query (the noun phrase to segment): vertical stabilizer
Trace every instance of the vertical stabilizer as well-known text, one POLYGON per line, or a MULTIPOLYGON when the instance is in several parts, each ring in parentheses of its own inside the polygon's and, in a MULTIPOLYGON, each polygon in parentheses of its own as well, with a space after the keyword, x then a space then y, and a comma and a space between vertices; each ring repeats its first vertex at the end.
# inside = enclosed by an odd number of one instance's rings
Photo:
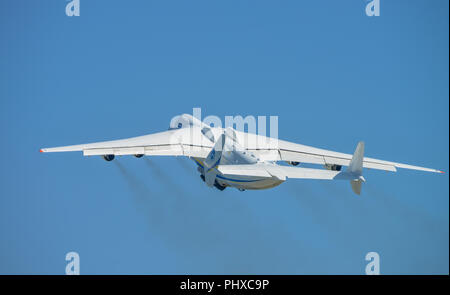
POLYGON ((353 156, 347 170, 348 172, 353 173, 357 175, 362 175, 362 171, 364 154, 364 148, 365 146, 363 141, 359 142, 357 146, 353 156))
POLYGON ((220 162, 225 143, 225 136, 223 133, 216 142, 214 146, 204 161, 204 171, 205 181, 207 185, 211 187, 214 185, 216 178, 217 173, 214 169, 220 162))
POLYGON ((362 175, 363 162, 364 156, 364 149, 365 147, 364 142, 360 141, 358 144, 346 172, 350 173, 354 178, 353 180, 349 180, 353 191, 358 195, 360 195, 362 182, 364 182, 365 181, 362 175))
POLYGON ((360 195, 361 192, 362 180, 358 179, 359 180, 351 180, 350 182, 353 192, 357 194, 358 195, 360 195))

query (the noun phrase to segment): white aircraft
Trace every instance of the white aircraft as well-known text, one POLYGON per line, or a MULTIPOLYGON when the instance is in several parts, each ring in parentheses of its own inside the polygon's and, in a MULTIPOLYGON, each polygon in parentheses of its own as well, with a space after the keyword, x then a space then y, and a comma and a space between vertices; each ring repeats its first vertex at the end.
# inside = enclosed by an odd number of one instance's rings
POLYGON ((229 128, 220 128, 210 127, 191 115, 183 114, 172 121, 168 131, 132 138, 86 144, 40 149, 40 152, 57 152, 82 151, 84 156, 100 155, 107 161, 113 160, 116 155, 133 155, 139 158, 143 156, 187 156, 196 162, 201 179, 209 186, 222 190, 228 187, 234 187, 242 191, 249 189, 265 189, 277 186, 289 178, 308 179, 344 180, 349 181, 354 192, 359 195, 361 191, 361 185, 365 180, 362 174, 364 168, 375 169, 395 172, 399 168, 418 170, 439 173, 444 173, 438 170, 364 157, 364 142, 359 142, 353 155, 326 150, 284 141, 250 133, 242 132, 229 128), (326 169, 320 169, 293 167, 301 163, 320 164, 326 169), (279 160, 291 165, 278 165, 279 160), (343 172, 342 166, 348 166, 343 172))

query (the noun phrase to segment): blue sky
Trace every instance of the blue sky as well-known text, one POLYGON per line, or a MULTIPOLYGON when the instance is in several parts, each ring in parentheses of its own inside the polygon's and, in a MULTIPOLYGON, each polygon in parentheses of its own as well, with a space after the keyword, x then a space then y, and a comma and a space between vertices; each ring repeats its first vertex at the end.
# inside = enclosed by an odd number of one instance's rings
POLYGON ((289 181, 272 190, 240 192, 230 188, 222 192, 206 187, 199 177, 191 160, 176 158, 152 158, 148 161, 127 156, 109 163, 98 157, 84 158, 81 153, 39 154, 39 148, 131 137, 166 130, 173 115, 192 112, 192 107, 201 107, 204 115, 279 116, 279 138, 351 154, 359 140, 366 141, 366 156, 435 168, 449 171, 449 77, 448 0, 381 0, 381 16, 369 18, 364 13, 366 1, 197 1, 81 1, 81 17, 66 17, 64 0, 42 1, 0 1, 0 112, 2 143, 0 147, 0 274, 64 274, 66 253, 73 250, 80 254, 82 274, 364 274, 366 252, 377 251, 381 259, 381 274, 449 274, 449 174, 443 175, 402 170, 395 174, 379 171, 365 171, 366 182, 361 197, 354 196, 347 182, 289 181))

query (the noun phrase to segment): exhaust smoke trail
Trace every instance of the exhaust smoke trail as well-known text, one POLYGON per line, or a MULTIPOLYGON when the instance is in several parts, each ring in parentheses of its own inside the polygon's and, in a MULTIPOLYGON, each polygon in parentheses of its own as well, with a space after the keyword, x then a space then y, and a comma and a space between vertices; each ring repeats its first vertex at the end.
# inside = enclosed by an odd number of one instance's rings
POLYGON ((221 238, 213 226, 214 220, 207 202, 203 199, 194 198, 178 184, 154 162, 145 157, 144 161, 147 167, 151 169, 153 174, 164 188, 164 193, 160 194, 159 198, 167 200, 164 210, 168 211, 169 217, 163 225, 161 230, 165 235, 165 239, 180 252, 189 251, 208 251, 207 247, 220 242, 221 238), (182 244, 182 249, 177 248, 182 244))
POLYGON ((193 171, 197 171, 195 169, 195 167, 191 166, 187 163, 187 159, 185 158, 180 157, 176 157, 176 159, 179 164, 183 169, 183 170, 192 175, 193 171))
POLYGON ((438 225, 440 221, 435 219, 424 211, 419 208, 415 208, 410 204, 406 202, 402 202, 402 200, 384 190, 377 187, 371 184, 367 184, 367 191, 369 195, 371 201, 376 204, 384 207, 386 211, 393 211, 389 214, 396 218, 400 222, 405 223, 405 226, 409 226, 413 224, 427 231, 434 230, 438 225))
POLYGON ((205 267, 213 274, 228 272, 237 274, 242 273, 270 273, 277 274, 289 272, 298 273, 304 272, 308 269, 314 269, 314 260, 307 253, 311 251, 308 244, 293 237, 290 232, 285 229, 283 224, 278 224, 277 220, 273 220, 276 231, 267 232, 267 227, 262 226, 242 200, 242 193, 231 189, 225 193, 210 188, 204 193, 195 196, 185 192, 168 173, 164 172, 156 163, 145 158, 145 165, 151 169, 155 179, 164 186, 164 191, 156 193, 154 189, 150 190, 147 186, 121 163, 117 161, 115 163, 137 199, 139 208, 149 216, 151 232, 163 240, 167 246, 186 259, 190 263, 197 263, 196 257, 201 256, 206 257, 209 262, 205 267), (280 240, 289 245, 296 244, 299 250, 295 253, 286 253, 280 240))
POLYGON ((155 200, 155 195, 145 184, 126 168, 122 163, 117 160, 113 161, 113 162, 127 183, 128 186, 131 190, 133 198, 138 208, 138 210, 143 212, 150 221, 154 224, 161 223, 165 219, 164 212, 161 208, 158 207, 159 204, 155 200))
MULTIPOLYGON (((225 192, 221 192, 213 188, 207 188, 207 195, 194 196, 185 192, 173 181, 172 176, 166 173, 153 161, 145 159, 146 164, 163 184, 168 192, 163 198, 177 198, 175 203, 183 206, 173 206, 169 209, 171 218, 168 222, 163 225, 167 242, 179 252, 189 255, 208 255, 210 261, 216 261, 215 265, 220 266, 218 272, 228 271, 232 273, 264 272, 281 273, 287 269, 296 271, 299 267, 292 259, 292 254, 286 255, 280 248, 280 244, 272 237, 281 235, 284 240, 289 240, 290 245, 297 243, 283 228, 278 227, 276 233, 270 233, 254 218, 244 202, 240 200, 242 193, 232 189, 225 192), (256 265, 261 265, 262 260, 266 261, 268 267, 263 270, 256 265), (169 192, 175 188, 176 196, 169 192), (291 266, 286 269, 286 262, 291 266), (235 195, 239 193, 239 198, 235 195), (221 253, 220 257, 216 253, 221 253)), ((299 253, 303 264, 312 264, 307 255, 299 253)), ((298 245, 299 250, 305 247, 298 245)), ((192 171, 191 166, 188 171, 192 171)))
POLYGON ((311 186, 311 185, 305 182, 298 182, 292 181, 292 182, 285 184, 291 193, 299 203, 300 207, 309 214, 312 221, 329 234, 334 235, 337 229, 342 227, 338 212, 336 212, 336 208, 333 204, 333 200, 335 196, 331 196, 327 193, 315 190, 311 186))
MULTIPOLYGON (((318 180, 311 182, 293 182, 291 187, 302 187, 294 194, 299 202, 302 209, 308 212, 310 216, 304 216, 309 219, 311 224, 308 226, 307 219, 303 226, 310 227, 315 224, 320 228, 319 234, 327 240, 333 245, 333 250, 339 253, 344 257, 351 257, 365 248, 365 243, 369 240, 372 233, 372 229, 376 226, 376 219, 371 218, 371 214, 362 198, 352 194, 350 187, 347 193, 339 183, 318 180), (354 241, 349 244, 348 241, 354 241)), ((331 260, 336 262, 341 263, 340 258, 330 257, 331 260)), ((313 232, 317 230, 312 227, 313 232)))
POLYGON ((177 184, 177 183, 173 181, 171 177, 164 172, 158 165, 147 158, 143 158, 146 164, 152 171, 155 176, 169 189, 173 189, 177 193, 176 196, 183 195, 187 193, 177 184))
POLYGON ((128 184, 133 190, 136 194, 138 196, 142 198, 146 198, 146 197, 151 195, 152 194, 150 190, 138 179, 131 173, 117 160, 115 161, 113 161, 113 162, 119 170, 122 175, 126 180, 128 184))

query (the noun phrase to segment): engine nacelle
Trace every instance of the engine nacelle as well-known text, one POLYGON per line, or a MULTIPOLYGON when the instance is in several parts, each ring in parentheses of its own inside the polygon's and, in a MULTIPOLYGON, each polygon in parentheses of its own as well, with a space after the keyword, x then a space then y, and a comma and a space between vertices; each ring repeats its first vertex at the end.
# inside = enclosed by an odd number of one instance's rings
POLYGON ((298 166, 300 163, 301 162, 293 161, 287 161, 288 164, 294 166, 298 166))
POLYGON ((112 154, 108 155, 103 155, 104 160, 109 161, 111 161, 116 157, 112 154))
POLYGON ((331 164, 325 164, 324 167, 328 170, 337 171, 341 171, 342 167, 341 165, 331 164))

